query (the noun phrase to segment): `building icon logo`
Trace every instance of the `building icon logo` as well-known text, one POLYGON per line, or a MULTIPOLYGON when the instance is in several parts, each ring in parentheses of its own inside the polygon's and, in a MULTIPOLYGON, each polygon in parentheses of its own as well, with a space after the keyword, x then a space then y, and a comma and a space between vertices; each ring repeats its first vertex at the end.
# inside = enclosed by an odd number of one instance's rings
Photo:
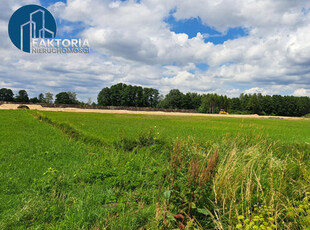
POLYGON ((40 6, 36 5, 27 5, 20 8, 16 11, 14 13, 11 17, 8 28, 9 36, 13 44, 19 49, 30 54, 31 50, 32 39, 40 38, 39 39, 55 38, 56 34, 56 23, 54 18, 52 14, 46 9, 40 6))

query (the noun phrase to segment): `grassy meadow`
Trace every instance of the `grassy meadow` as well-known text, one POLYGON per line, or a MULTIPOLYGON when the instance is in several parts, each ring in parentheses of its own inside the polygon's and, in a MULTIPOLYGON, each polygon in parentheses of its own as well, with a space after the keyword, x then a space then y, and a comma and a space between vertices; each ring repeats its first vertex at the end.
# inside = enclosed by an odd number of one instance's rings
POLYGON ((299 120, 294 121, 281 119, 275 119, 225 118, 221 117, 187 116, 169 116, 147 115, 117 114, 81 113, 55 112, 44 112, 45 115, 58 122, 68 123, 76 129, 82 131, 88 135, 100 137, 109 142, 113 142, 123 136, 137 138, 139 134, 155 127, 162 137, 170 141, 174 141, 178 137, 184 139, 193 138, 202 143, 208 141, 221 140, 224 136, 229 135, 235 137, 239 135, 246 136, 250 135, 255 136, 262 135, 266 138, 276 141, 280 141, 284 143, 301 143, 310 142, 310 120, 307 121, 299 120))
POLYGON ((31 111, 0 111, 0 229, 182 229, 310 229, 310 120, 253 119, 206 117, 167 116, 118 114, 75 113, 31 111))

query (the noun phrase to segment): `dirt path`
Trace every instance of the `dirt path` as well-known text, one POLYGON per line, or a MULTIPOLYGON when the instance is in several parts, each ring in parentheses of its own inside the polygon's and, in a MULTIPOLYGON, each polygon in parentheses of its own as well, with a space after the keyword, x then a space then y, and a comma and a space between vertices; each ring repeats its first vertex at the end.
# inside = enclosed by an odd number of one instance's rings
MULTIPOLYGON (((40 105, 27 105, 30 109, 43 111, 47 111, 70 112, 76 112, 93 113, 97 113, 120 114, 131 114, 154 115, 177 116, 193 116, 216 117, 224 117, 243 118, 247 118, 270 119, 276 119, 299 120, 310 120, 310 119, 298 117, 293 117, 271 116, 261 116, 254 114, 256 115, 229 115, 213 114, 191 113, 172 112, 152 111, 141 111, 119 110, 109 110, 93 109, 89 109, 67 108, 51 108, 43 107, 40 105)), ((14 110, 18 109, 19 104, 4 104, 0 105, 0 110, 14 110)))

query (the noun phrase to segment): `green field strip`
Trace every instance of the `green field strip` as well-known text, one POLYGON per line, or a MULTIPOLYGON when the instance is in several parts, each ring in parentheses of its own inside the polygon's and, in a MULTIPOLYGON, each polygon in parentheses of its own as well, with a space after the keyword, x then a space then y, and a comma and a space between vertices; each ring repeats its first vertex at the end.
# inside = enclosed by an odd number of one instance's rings
POLYGON ((80 141, 86 144, 94 146, 103 147, 109 147, 107 143, 101 138, 94 137, 90 135, 87 135, 81 131, 76 129, 70 124, 62 122, 57 122, 54 120, 43 114, 38 111, 29 111, 29 115, 30 114, 36 119, 51 125, 55 127, 70 138, 76 140, 76 141, 80 141))

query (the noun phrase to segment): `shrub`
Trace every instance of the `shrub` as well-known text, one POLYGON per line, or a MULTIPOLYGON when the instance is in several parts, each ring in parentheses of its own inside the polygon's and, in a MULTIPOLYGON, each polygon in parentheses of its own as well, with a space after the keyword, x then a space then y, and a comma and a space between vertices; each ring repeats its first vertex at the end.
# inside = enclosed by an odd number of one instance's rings
POLYGON ((306 118, 310 118, 310 113, 304 116, 306 118))
POLYGON ((154 126, 147 131, 141 132, 137 139, 132 139, 125 137, 121 136, 121 139, 118 141, 114 141, 114 145, 116 149, 121 149, 125 151, 133 151, 134 149, 138 149, 144 147, 148 147, 156 145, 161 145, 161 146, 165 145, 165 141, 160 137, 160 133, 156 131, 156 126, 154 126))

